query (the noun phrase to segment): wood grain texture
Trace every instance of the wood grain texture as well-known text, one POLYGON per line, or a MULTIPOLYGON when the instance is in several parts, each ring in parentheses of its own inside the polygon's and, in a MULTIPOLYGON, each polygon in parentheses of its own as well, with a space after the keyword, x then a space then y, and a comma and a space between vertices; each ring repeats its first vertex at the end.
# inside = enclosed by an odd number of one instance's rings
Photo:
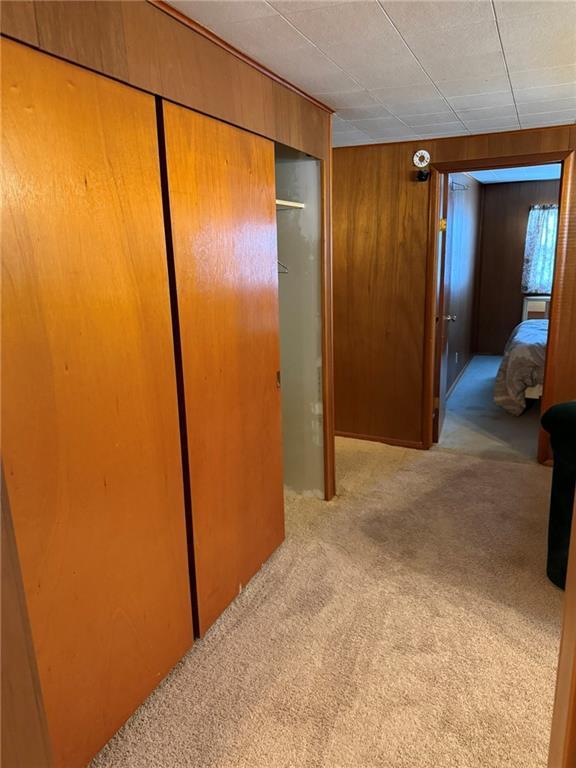
MULTIPOLYGON (((423 370, 430 364, 430 346, 434 344, 434 315, 425 299, 434 271, 435 248, 430 244, 431 228, 427 226, 437 201, 434 184, 416 183, 411 159, 416 149, 425 148, 431 153, 434 170, 451 171, 562 160, 576 144, 576 131, 569 126, 423 141, 334 149, 334 251, 335 385, 336 423, 338 431, 431 444, 433 378, 423 370)), ((555 288, 561 308, 555 321, 551 317, 551 334, 558 333, 559 347, 565 350, 574 326, 576 279, 573 268, 568 266, 563 282, 555 288)), ((573 391, 576 374, 575 350, 567 350, 558 359, 551 403, 573 391)), ((566 214, 566 232, 574 233, 576 227, 572 204, 566 214)))
POLYGON ((182 349, 189 452, 197 591, 201 634, 207 630, 284 538, 280 395, 276 382, 279 360, 274 150, 272 142, 166 102, 164 107, 167 162, 182 349))
POLYGON ((324 281, 323 304, 323 358, 325 474, 326 497, 331 498, 335 490, 333 393, 331 223, 331 117, 328 111, 293 87, 285 85, 223 47, 205 35, 144 0, 41 0, 37 1, 3 0, 0 21, 2 34, 39 47, 47 52, 89 68, 305 152, 323 161, 323 215, 325 226, 323 265, 324 281))
MULTIPOLYGON (((322 368, 324 443, 324 482, 325 500, 331 500, 336 492, 335 447, 334 365, 333 346, 333 274, 332 251, 332 198, 333 192, 332 157, 331 153, 321 162, 322 172, 322 236, 323 240, 322 277, 322 368)), ((326 126, 328 146, 332 146, 332 124, 330 120, 326 126)))
POLYGON ((538 204, 558 204, 559 181, 547 180, 483 185, 484 204, 481 228, 480 271, 479 277, 475 348, 479 354, 501 355, 512 331, 522 318, 523 296, 521 288, 526 231, 530 206, 538 204))
POLYGON ((179 434, 154 103, 153 98, 10 41, 2 47, 3 210, 2 269, 2 436, 6 478, 54 760, 62 768, 85 765, 192 644, 192 638, 179 434))
POLYGON ((447 228, 438 226, 438 221, 447 217, 449 196, 448 175, 442 174, 440 180, 440 197, 438 219, 434 223, 434 231, 433 235, 436 241, 436 273, 434 297, 434 304, 436 308, 434 322, 436 334, 436 341, 434 349, 434 388, 433 417, 433 441, 438 443, 445 418, 448 368, 448 345, 449 323, 446 319, 447 306, 450 296, 450 276, 449 263, 447 257, 447 228))
POLYGON ((374 438, 421 442, 421 386, 423 345, 426 259, 416 257, 427 249, 426 221, 428 206, 428 185, 416 182, 410 156, 407 163, 394 145, 382 146, 337 149, 334 153, 333 224, 334 296, 335 399, 337 432, 370 436, 374 438), (412 225, 424 221, 423 227, 412 225))
POLYGON ((448 393, 472 358, 472 338, 474 317, 478 237, 480 224, 481 198, 481 185, 472 178, 455 173, 449 178, 456 183, 456 188, 449 186, 447 244, 446 252, 448 279, 448 294, 445 306, 445 314, 455 316, 456 320, 447 323, 447 391, 448 393))
POLYGON ((30 9, 20 9, 21 2, 8 0, 2 3, 1 29, 3 33, 21 41, 37 45, 43 50, 159 95, 324 159, 330 156, 330 146, 327 141, 330 112, 273 79, 201 34, 144 0, 38 0, 32 3, 35 19, 30 9))
MULTIPOLYGON (((576 152, 572 151, 563 163, 563 174, 561 179, 557 247, 552 299, 550 308, 549 329, 544 388, 541 407, 543 412, 554 404, 576 399, 576 345, 574 341, 576 332, 576 152)), ((547 434, 541 429, 539 440, 539 460, 543 463, 553 458, 547 434)))
POLYGON ((1 630, 1 695, 2 699, 1 716, 1 761, 4 768, 50 768, 52 763, 45 714, 22 579, 11 514, 2 473, 2 496, 1 543, 2 573, 1 596, 2 601, 1 630))

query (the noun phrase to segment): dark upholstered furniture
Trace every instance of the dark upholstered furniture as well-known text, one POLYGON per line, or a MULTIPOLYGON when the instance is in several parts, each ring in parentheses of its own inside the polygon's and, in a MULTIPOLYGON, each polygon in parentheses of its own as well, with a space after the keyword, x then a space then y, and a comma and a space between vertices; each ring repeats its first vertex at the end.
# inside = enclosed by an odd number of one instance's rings
POLYGON ((565 586, 571 527, 576 485, 576 401, 556 405, 547 410, 541 420, 542 426, 550 435, 554 459, 554 463, 549 521, 547 571, 548 578, 563 590, 565 586))

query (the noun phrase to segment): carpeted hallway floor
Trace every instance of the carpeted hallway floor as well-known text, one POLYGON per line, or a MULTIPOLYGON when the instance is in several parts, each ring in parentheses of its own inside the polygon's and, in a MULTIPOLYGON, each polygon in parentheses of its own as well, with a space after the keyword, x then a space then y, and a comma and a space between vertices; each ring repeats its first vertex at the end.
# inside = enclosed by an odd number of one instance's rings
POLYGON ((287 541, 228 610, 93 762, 93 768, 470 768, 545 768, 558 645, 561 595, 545 578, 544 565, 550 471, 536 464, 479 458, 440 450, 421 452, 340 438, 338 448, 339 497, 330 503, 294 496, 287 501, 287 541))

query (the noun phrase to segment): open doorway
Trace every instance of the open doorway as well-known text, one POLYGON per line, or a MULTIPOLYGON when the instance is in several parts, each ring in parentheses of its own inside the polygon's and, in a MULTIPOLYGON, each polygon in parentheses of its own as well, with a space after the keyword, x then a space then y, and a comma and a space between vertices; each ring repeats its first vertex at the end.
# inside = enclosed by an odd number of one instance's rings
POLYGON ((558 223, 561 163, 446 173, 442 177, 442 211, 445 224, 441 229, 439 245, 435 382, 434 439, 443 448, 480 456, 522 461, 535 461, 537 456, 541 396, 543 389, 558 223))

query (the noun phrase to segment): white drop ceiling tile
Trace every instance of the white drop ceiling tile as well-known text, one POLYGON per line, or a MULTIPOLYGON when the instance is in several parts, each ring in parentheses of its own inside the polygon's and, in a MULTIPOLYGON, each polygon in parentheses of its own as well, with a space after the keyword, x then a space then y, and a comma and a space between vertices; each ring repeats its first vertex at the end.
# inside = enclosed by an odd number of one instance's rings
POLYGON ((422 99, 418 99, 411 102, 390 105, 390 110, 400 117, 411 115, 420 115, 446 113, 453 114, 452 110, 446 100, 439 96, 434 98, 422 99))
POLYGON ((475 130, 485 132, 493 130, 499 130, 519 128, 518 117, 507 117, 505 118, 466 119, 462 118, 465 125, 471 131, 475 130))
POLYGON ((504 66, 501 73, 495 76, 487 76, 480 72, 473 77, 461 79, 453 79, 456 73, 454 70, 449 74, 447 78, 439 78, 436 82, 439 89, 445 97, 449 99, 477 95, 487 95, 493 93, 501 93, 510 90, 509 80, 504 66))
POLYGON ((420 130, 423 137, 427 139, 447 137, 456 136, 469 135, 470 132, 465 127, 460 125, 461 126, 448 127, 444 128, 439 126, 422 127, 420 130))
POLYGON ((453 112, 447 112, 449 113, 413 115, 400 116, 403 122, 413 127, 423 126, 440 125, 446 124, 455 125, 462 125, 462 123, 453 112))
POLYGON ((372 139, 364 134, 362 138, 349 138, 343 137, 339 138, 333 137, 332 146, 337 148, 339 147, 354 146, 358 146, 367 144, 372 143, 372 139))
POLYGON ((349 123, 345 120, 334 114, 333 114, 331 118, 332 120, 332 124, 333 130, 344 130, 349 127, 349 123))
POLYGON ((284 19, 277 13, 273 15, 220 25, 216 31, 223 39, 260 62, 265 63, 264 58, 269 59, 278 53, 284 58, 287 52, 295 53, 301 49, 314 47, 307 40, 284 19))
POLYGON ((329 93, 314 93, 315 97, 335 110, 342 109, 373 106, 378 103, 376 99, 371 96, 367 91, 361 90, 356 91, 329 93))
POLYGON ((472 94, 454 97, 450 97, 447 99, 451 106, 457 111, 463 111, 473 109, 502 107, 513 105, 514 102, 511 89, 489 93, 472 94))
POLYGON ((521 89, 559 85, 576 82, 576 64, 572 65, 540 68, 532 68, 516 71, 510 73, 511 82, 514 89, 521 89))
POLYGON ((507 132, 511 131, 520 130, 520 125, 518 124, 514 126, 502 125, 496 125, 488 127, 477 126, 469 128, 469 135, 480 135, 488 133, 492 133, 507 132))
POLYGON ((263 0, 219 0, 215 2, 208 0, 173 0, 169 4, 190 18, 220 34, 219 29, 229 23, 268 16, 276 16, 276 10, 263 0))
POLYGON ((536 14, 541 14, 544 12, 554 13, 563 12, 573 0, 541 0, 537 1, 525 0, 495 0, 495 7, 498 19, 505 19, 536 14))
POLYGON ((417 32, 421 35, 428 34, 431 44, 435 44, 437 33, 445 33, 462 26, 468 26, 475 23, 490 23, 493 18, 491 3, 487 0, 446 0, 442 2, 423 2, 388 0, 381 0, 381 4, 403 34, 407 35, 411 32, 417 32))
POLYGON ((513 105, 480 108, 455 110, 460 118, 465 121, 483 119, 517 118, 516 108, 513 105))
POLYGON ((336 5, 297 12, 284 12, 285 17, 301 32, 323 50, 339 45, 348 43, 353 39, 357 45, 363 45, 372 38, 398 37, 397 33, 392 26, 376 0, 357 0, 357 2, 340 3, 336 5))
POLYGON ((539 101, 552 100, 576 97, 576 80, 575 82, 566 84, 550 86, 544 86, 521 89, 515 89, 514 94, 516 103, 521 104, 539 101))
POLYGON ((350 141, 363 140, 367 140, 367 135, 366 133, 355 128, 350 129, 352 130, 337 132, 333 132, 333 139, 337 139, 339 141, 346 140, 350 141))
POLYGON ((562 99, 537 101, 518 104, 518 112, 520 116, 525 115, 542 113, 547 114, 551 112, 556 112, 568 110, 576 110, 576 97, 562 99))
MULTIPOLYGON (((375 131, 383 131, 388 127, 397 126, 401 123, 395 117, 383 117, 381 118, 362 118, 354 120, 353 123, 358 129, 366 132, 367 133, 372 133, 375 131)), ((409 130, 404 124, 404 130, 409 130)))
POLYGON ((508 67, 511 72, 519 70, 558 66, 570 66, 576 62, 576 3, 567 4, 565 12, 536 14, 503 19, 499 25, 508 67))
POLYGON ((269 5, 273 6, 276 10, 283 14, 291 13, 318 8, 323 8, 339 4, 343 0, 268 0, 269 5))
POLYGON ((391 117, 393 116, 383 105, 379 104, 374 106, 345 109, 338 110, 338 115, 345 120, 379 117, 391 117))
POLYGON ((360 83, 365 90, 374 90, 391 86, 416 85, 429 84, 429 78, 400 39, 389 41, 382 39, 373 39, 362 45, 355 42, 326 49, 326 55, 360 83))
POLYGON ((521 115, 520 118, 522 128, 542 127, 550 125, 554 125, 571 124, 576 123, 576 111, 572 110, 565 110, 567 111, 553 112, 542 114, 535 114, 521 115))
POLYGON ((306 92, 313 95, 319 93, 328 94, 332 92, 339 92, 345 89, 349 91, 360 90, 361 86, 321 53, 318 49, 311 45, 305 49, 300 49, 297 55, 292 55, 288 52, 277 52, 261 61, 268 66, 271 70, 280 74, 291 83, 300 87, 306 92))
MULTIPOLYGON (((460 67, 461 61, 471 56, 488 56, 498 54, 501 50, 500 39, 494 18, 486 21, 460 26, 455 30, 446 29, 432 30, 414 23, 405 30, 401 28, 402 35, 425 69, 432 75, 430 68, 439 62, 452 61, 452 77, 456 72, 461 77, 465 76, 460 67)), ((445 3, 424 3, 418 3, 417 8, 430 5, 445 5, 445 3)), ((487 70, 486 74, 493 74, 487 70)))
POLYGON ((402 104, 414 102, 416 100, 423 99, 438 98, 439 94, 437 89, 431 81, 420 85, 394 86, 369 91, 372 96, 385 105, 389 103, 397 106, 402 104))
POLYGON ((489 79, 498 78, 506 75, 506 69, 501 49, 490 52, 477 54, 473 52, 456 57, 451 55, 449 47, 446 47, 422 63, 427 73, 439 86, 442 91, 442 81, 450 81, 456 72, 464 79, 479 79, 484 78, 489 79))

